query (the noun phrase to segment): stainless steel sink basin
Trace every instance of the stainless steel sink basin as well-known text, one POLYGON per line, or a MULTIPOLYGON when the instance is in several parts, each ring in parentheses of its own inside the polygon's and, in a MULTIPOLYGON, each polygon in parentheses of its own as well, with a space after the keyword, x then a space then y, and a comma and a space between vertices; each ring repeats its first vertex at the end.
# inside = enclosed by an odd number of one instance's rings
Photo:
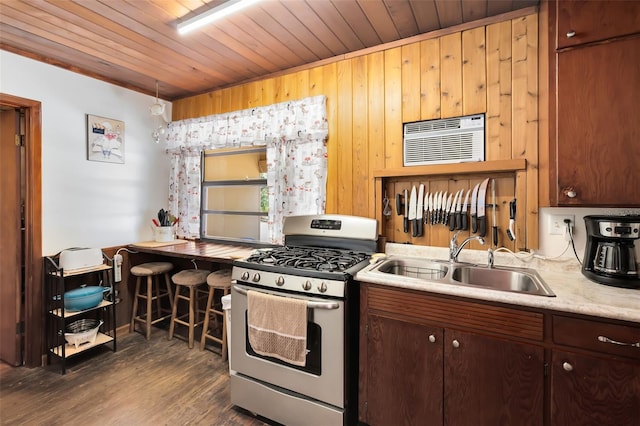
POLYGON ((475 266, 458 266, 453 269, 451 276, 452 280, 462 284, 477 286, 499 290, 547 296, 556 296, 542 280, 535 271, 526 271, 508 268, 491 268, 475 266))
POLYGON ((446 263, 440 263, 426 260, 422 261, 415 259, 390 259, 382 262, 380 266, 376 270, 383 273, 427 280, 440 280, 445 277, 449 269, 446 263))
POLYGON ((468 286, 527 294, 553 297, 555 295, 538 274, 535 270, 522 268, 498 267, 490 268, 478 265, 417 258, 413 257, 389 257, 364 269, 359 275, 364 279, 370 274, 380 279, 381 274, 408 278, 415 283, 421 281, 425 283, 433 283, 468 286))

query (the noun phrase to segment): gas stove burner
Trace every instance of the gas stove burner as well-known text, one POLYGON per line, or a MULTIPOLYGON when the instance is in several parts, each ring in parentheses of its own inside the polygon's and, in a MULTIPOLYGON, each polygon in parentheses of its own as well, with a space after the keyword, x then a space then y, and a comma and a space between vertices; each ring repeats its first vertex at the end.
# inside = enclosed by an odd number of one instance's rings
POLYGON ((327 272, 342 272, 363 261, 369 257, 368 253, 353 251, 327 248, 297 247, 285 246, 255 253, 246 259, 246 262, 267 265, 279 266, 307 270, 313 270, 327 272))

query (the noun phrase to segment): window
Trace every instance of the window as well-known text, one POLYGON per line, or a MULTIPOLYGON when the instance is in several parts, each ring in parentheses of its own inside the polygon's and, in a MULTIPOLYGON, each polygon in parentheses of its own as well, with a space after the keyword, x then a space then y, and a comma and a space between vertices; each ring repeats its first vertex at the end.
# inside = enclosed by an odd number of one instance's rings
POLYGON ((268 243, 269 239, 267 223, 269 202, 268 198, 266 156, 266 148, 253 146, 245 148, 236 148, 209 150, 203 152, 202 165, 201 236, 202 240, 229 240, 237 242, 268 243))

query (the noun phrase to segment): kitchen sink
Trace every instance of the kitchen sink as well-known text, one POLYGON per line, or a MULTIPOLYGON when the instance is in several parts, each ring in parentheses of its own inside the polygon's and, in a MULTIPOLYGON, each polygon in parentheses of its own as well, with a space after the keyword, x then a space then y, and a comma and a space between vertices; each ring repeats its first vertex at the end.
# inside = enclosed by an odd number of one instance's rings
POLYGON ((535 271, 526 271, 507 268, 492 268, 477 266, 458 266, 453 269, 451 279, 456 282, 463 284, 489 288, 499 290, 547 296, 556 296, 542 280, 535 271))
POLYGON ((379 272, 388 274, 399 275, 407 277, 416 278, 427 280, 439 280, 445 277, 449 269, 447 264, 433 261, 428 261, 417 259, 390 259, 382 262, 382 263, 377 269, 379 272))
POLYGON ((491 267, 463 263, 407 257, 390 257, 381 260, 375 264, 366 268, 359 274, 364 280, 369 273, 380 278, 380 274, 411 278, 412 282, 422 281, 426 283, 436 283, 469 286, 495 290, 554 297, 555 295, 538 274, 535 270, 522 268, 498 267, 491 267))

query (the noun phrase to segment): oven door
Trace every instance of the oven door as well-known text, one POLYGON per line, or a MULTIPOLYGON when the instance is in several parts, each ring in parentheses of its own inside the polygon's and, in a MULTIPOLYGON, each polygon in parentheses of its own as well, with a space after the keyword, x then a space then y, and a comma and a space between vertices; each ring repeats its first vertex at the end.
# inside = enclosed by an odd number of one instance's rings
POLYGON ((344 300, 330 300, 250 287, 238 282, 232 286, 231 331, 231 367, 237 373, 252 379, 312 398, 344 409, 344 300), (308 311, 307 346, 308 353, 305 367, 296 366, 277 359, 260 355, 252 350, 248 340, 247 327, 247 293, 248 289, 284 297, 292 297, 306 300, 309 304, 308 311))

